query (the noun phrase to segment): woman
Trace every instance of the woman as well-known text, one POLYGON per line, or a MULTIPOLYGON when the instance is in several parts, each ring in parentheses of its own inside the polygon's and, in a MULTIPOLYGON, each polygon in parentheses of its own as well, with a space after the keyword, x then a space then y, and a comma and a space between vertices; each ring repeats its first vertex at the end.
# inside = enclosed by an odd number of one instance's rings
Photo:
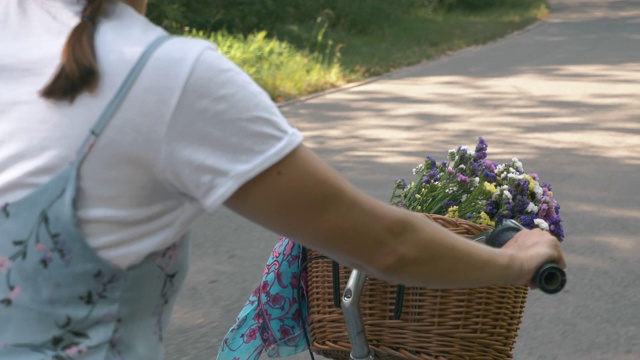
POLYGON ((196 217, 223 204, 254 222, 378 278, 410 285, 447 288, 484 286, 490 284, 527 284, 540 263, 552 261, 565 265, 557 240, 544 231, 522 231, 502 250, 472 243, 410 212, 385 204, 358 191, 302 144, 302 136, 287 123, 265 92, 206 41, 173 37, 166 39, 164 31, 144 18, 146 0, 4 0, 0 6, 0 110, 0 305, 0 359, 70 359, 81 355, 87 359, 162 359, 163 334, 188 263, 186 234, 196 217))

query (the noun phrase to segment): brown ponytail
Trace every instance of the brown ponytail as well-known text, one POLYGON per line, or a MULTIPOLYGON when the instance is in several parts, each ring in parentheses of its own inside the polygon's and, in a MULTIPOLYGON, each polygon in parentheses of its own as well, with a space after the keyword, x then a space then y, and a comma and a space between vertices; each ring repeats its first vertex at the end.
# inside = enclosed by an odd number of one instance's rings
POLYGON ((74 101, 76 97, 85 91, 93 92, 98 85, 99 75, 94 44, 94 35, 97 23, 107 3, 113 0, 86 0, 86 4, 82 12, 80 23, 73 29, 63 49, 61 64, 50 82, 40 92, 41 96, 49 99, 74 101))

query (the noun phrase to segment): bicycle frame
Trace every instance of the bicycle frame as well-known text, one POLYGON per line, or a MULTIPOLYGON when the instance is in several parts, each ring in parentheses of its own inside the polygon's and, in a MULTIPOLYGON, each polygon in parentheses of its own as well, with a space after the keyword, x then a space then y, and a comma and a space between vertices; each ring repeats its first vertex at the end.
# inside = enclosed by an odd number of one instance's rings
POLYGON ((366 274, 358 270, 354 269, 352 271, 343 294, 341 304, 352 349, 350 356, 351 360, 378 360, 373 350, 369 347, 366 336, 366 333, 359 304, 362 290, 366 281, 366 274))

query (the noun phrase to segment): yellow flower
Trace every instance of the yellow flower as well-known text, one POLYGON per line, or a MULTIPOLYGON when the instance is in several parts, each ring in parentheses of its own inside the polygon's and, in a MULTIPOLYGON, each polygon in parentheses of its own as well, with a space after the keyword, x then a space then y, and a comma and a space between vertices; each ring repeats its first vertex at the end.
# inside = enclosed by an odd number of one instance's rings
POLYGON ((481 212, 480 215, 480 225, 482 225, 495 226, 495 222, 490 220, 490 218, 485 212, 481 212))
POLYGON ((498 191, 496 187, 492 183, 486 182, 484 182, 484 188, 492 194, 494 194, 498 191))
POLYGON ((523 174, 523 176, 529 183, 528 190, 529 192, 533 192, 535 188, 538 184, 532 177, 527 174, 523 174))
POLYGON ((458 206, 453 206, 449 208, 446 217, 453 218, 457 218, 458 216, 458 206))

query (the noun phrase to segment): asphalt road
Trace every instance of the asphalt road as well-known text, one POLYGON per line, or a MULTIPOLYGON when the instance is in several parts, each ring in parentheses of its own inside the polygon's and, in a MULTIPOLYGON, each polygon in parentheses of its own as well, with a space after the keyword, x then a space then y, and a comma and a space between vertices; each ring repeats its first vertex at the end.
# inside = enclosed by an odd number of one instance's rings
MULTIPOLYGON (((387 201, 395 177, 411 177, 411 169, 428 154, 443 160, 448 149, 461 145, 473 146, 480 135, 489 143, 489 157, 499 162, 517 156, 529 171, 537 172, 544 181, 552 182, 564 219, 569 280, 564 292, 551 297, 534 291, 529 296, 515 351, 516 360, 640 360, 640 100, 640 1, 553 0, 551 17, 520 33, 484 46, 470 49, 360 84, 284 105, 281 111, 306 136, 306 143, 363 191, 387 201)), ((195 225, 191 271, 175 310, 167 341, 167 359, 214 359, 220 342, 259 279, 265 262, 278 237, 223 209, 202 219, 195 225)), ((298 355, 294 359, 306 359, 309 355, 298 355)))

